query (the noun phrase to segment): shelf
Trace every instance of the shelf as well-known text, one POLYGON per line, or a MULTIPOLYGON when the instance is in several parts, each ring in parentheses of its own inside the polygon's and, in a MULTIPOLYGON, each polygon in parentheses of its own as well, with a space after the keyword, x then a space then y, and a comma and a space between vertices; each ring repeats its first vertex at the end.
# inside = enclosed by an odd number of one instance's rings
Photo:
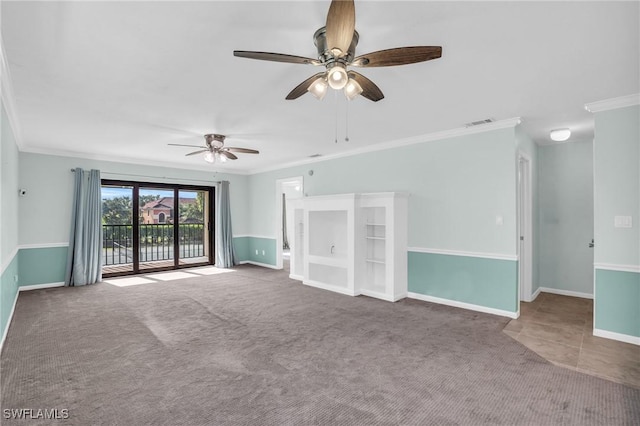
POLYGON ((386 225, 382 223, 367 223, 364 225, 369 226, 376 226, 385 227, 386 225))
POLYGON ((365 259, 365 262, 369 263, 382 264, 386 264, 386 261, 382 259, 365 259))
POLYGON ((386 237, 381 237, 369 236, 364 237, 367 239, 374 240, 379 240, 383 241, 386 240, 386 237))
POLYGON ((334 267, 347 268, 347 257, 329 257, 313 255, 308 255, 308 262, 311 263, 322 265, 330 266, 334 267))

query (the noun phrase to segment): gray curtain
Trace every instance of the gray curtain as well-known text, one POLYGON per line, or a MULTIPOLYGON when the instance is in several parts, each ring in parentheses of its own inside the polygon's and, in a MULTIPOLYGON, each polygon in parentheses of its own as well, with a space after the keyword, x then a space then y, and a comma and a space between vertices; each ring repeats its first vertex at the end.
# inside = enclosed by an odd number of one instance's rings
POLYGON ((216 224, 216 266, 222 268, 228 268, 234 266, 236 257, 233 242, 229 195, 229 181, 221 181, 216 186, 216 202, 215 206, 216 224))
POLYGON ((99 170, 92 169, 88 174, 81 168, 76 168, 74 175, 74 190, 71 220, 71 225, 65 282, 65 286, 79 286, 99 282, 102 278, 102 246, 101 205, 101 180, 99 170))

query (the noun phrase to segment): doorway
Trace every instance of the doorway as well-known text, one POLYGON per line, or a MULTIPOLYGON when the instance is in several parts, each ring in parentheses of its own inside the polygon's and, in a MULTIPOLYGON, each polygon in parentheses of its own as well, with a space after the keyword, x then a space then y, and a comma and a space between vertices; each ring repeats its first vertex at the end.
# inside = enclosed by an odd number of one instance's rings
POLYGON ((169 270, 192 266, 212 264, 214 259, 213 232, 214 188, 154 183, 145 183, 102 180, 103 276, 108 277, 133 274, 144 272, 169 270))
POLYGON ((276 234, 276 268, 289 270, 290 266, 289 238, 293 236, 293 211, 289 202, 290 201, 304 196, 303 176, 294 177, 276 180, 276 222, 275 226, 276 234))
POLYGON ((532 206, 531 173, 531 160, 525 153, 519 153, 518 158, 518 252, 519 265, 518 269, 519 275, 519 301, 523 301, 528 302, 532 301, 532 261, 533 257, 532 206))

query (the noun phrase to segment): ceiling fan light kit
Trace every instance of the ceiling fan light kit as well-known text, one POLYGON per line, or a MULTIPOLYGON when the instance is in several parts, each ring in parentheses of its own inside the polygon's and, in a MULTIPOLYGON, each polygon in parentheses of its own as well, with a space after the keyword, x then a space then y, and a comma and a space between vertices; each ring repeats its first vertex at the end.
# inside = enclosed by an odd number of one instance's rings
POLYGON ((355 6, 353 0, 333 0, 329 8, 325 26, 314 32, 314 43, 317 49, 318 59, 268 52, 244 51, 234 50, 234 56, 252 59, 319 66, 325 66, 325 71, 308 78, 297 86, 286 96, 286 100, 294 100, 308 92, 321 100, 325 96, 328 86, 335 90, 342 90, 349 101, 360 95, 370 100, 376 102, 384 98, 382 91, 368 78, 352 70, 348 70, 348 66, 359 67, 381 67, 411 64, 441 58, 442 50, 441 46, 419 46, 395 48, 377 51, 356 57, 355 50, 359 40, 359 35, 355 28, 355 6))
POLYGON ((318 77, 307 89, 311 94, 319 100, 323 99, 327 92, 328 84, 324 77, 318 77))

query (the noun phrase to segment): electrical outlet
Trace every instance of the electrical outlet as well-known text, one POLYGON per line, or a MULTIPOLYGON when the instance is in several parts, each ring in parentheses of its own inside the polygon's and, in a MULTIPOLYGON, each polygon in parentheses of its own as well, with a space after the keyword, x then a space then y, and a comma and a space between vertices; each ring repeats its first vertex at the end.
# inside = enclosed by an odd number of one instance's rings
POLYGON ((18 275, 16 275, 18 274, 14 275, 14 282, 17 283, 18 283, 19 279, 18 275))
POLYGON ((255 253, 257 255, 259 255, 259 252, 256 248, 255 253))
POLYGON ((262 250, 262 256, 265 256, 266 252, 265 254, 265 250, 262 250))

